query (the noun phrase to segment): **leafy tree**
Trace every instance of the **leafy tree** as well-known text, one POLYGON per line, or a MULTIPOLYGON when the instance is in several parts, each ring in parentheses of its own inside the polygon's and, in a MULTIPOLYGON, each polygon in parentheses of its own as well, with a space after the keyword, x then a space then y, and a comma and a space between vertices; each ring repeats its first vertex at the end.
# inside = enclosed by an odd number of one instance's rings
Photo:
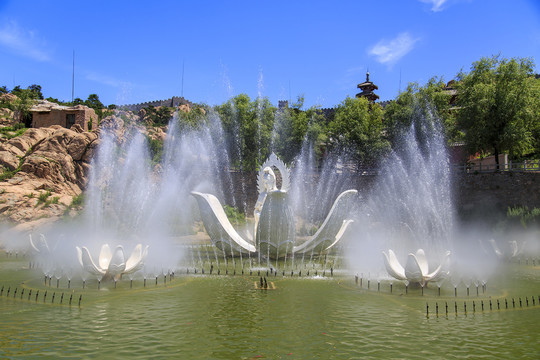
POLYGON ((177 116, 179 121, 180 131, 187 130, 193 130, 198 129, 203 125, 207 124, 208 118, 207 113, 210 111, 208 106, 204 105, 195 105, 191 107, 190 111, 186 112, 181 110, 177 111, 177 116))
POLYGON ((104 106, 99 99, 99 96, 96 94, 90 94, 84 104, 85 105, 91 108, 95 111, 98 116, 98 119, 102 119, 103 115, 103 110, 104 106))
POLYGON ((275 119, 273 139, 273 149, 280 157, 284 161, 290 163, 300 152, 304 143, 306 140, 315 146, 316 154, 320 159, 323 154, 326 137, 323 133, 326 120, 322 112, 316 107, 312 107, 304 111, 300 110, 303 106, 304 100, 304 96, 299 96, 296 102, 290 107, 280 109, 276 112, 275 119))
POLYGON ((531 97, 531 101, 530 105, 531 109, 533 122, 531 126, 532 128, 532 137, 533 141, 532 145, 534 149, 535 154, 529 154, 529 156, 538 158, 538 155, 540 155, 540 76, 536 74, 534 79, 529 79, 532 87, 532 91, 535 95, 531 97))
POLYGON ((46 100, 50 102, 56 103, 60 105, 69 106, 71 105, 71 102, 67 102, 61 101, 56 98, 49 97, 44 100, 46 100))
POLYGON ((297 102, 293 103, 291 107, 282 108, 277 111, 275 117, 273 147, 274 151, 278 154, 283 161, 290 163, 296 156, 300 152, 304 138, 307 132, 309 120, 307 113, 300 110, 304 101, 303 96, 299 97, 297 102))
POLYGON ((389 143, 383 136, 382 107, 378 104, 373 104, 364 98, 352 98, 348 97, 336 108, 334 119, 328 126, 329 146, 334 149, 346 150, 350 151, 350 155, 354 158, 359 165, 373 165, 383 156, 389 151, 389 143))
POLYGON ((39 85, 33 84, 26 89, 22 89, 19 85, 15 86, 11 92, 13 94, 20 98, 21 97, 25 97, 29 99, 30 100, 38 100, 43 99, 43 96, 41 90, 41 86, 39 85))
POLYGON ((164 144, 162 140, 158 139, 152 139, 151 137, 147 136, 147 142, 148 140, 150 154, 152 158, 152 164, 154 165, 160 162, 163 156, 163 152, 164 144))
POLYGON ((34 102, 29 91, 23 90, 18 92, 17 98, 11 105, 12 109, 15 113, 18 118, 20 124, 25 124, 31 120, 30 110, 34 102))
POLYGON ((410 83, 405 91, 399 94, 396 100, 389 103, 386 107, 384 113, 385 130, 388 138, 394 148, 399 142, 399 140, 404 132, 408 131, 412 123, 417 116, 430 117, 435 116, 440 118, 446 135, 447 142, 452 143, 462 140, 463 135, 459 130, 456 124, 455 116, 451 109, 450 99, 452 95, 446 90, 445 82, 441 78, 433 77, 424 86, 420 86, 416 83, 410 83))
POLYGON ((6 86, 0 86, 0 95, 4 94, 9 93, 9 91, 6 86))
POLYGON ((84 101, 80 98, 75 98, 71 104, 73 105, 71 106, 80 105, 84 105, 84 101))
POLYGON ((273 125, 276 109, 267 98, 261 98, 251 101, 248 95, 241 93, 224 104, 216 107, 215 109, 221 118, 231 161, 231 163, 245 171, 250 171, 257 170, 258 166, 268 157, 273 125))
POLYGON ((458 123, 464 131, 466 143, 470 152, 493 153, 498 167, 499 163, 498 155, 507 151, 512 157, 519 156, 532 150, 534 143, 533 135, 537 128, 538 116, 538 89, 536 80, 533 76, 534 62, 528 58, 516 58, 508 59, 494 56, 490 58, 485 57, 472 64, 470 73, 466 73, 462 71, 458 74, 458 101, 459 109, 457 113, 458 123))
POLYGON ((173 108, 163 106, 157 107, 151 105, 143 109, 146 111, 145 119, 150 122, 151 122, 156 126, 162 126, 167 125, 172 117, 173 113, 173 108))
POLYGON ((99 96, 96 94, 90 94, 85 102, 84 101, 85 105, 96 110, 105 108, 104 107, 104 106, 99 99, 99 96))
POLYGON ((34 99, 39 100, 43 100, 44 98, 42 92, 42 87, 39 85, 34 84, 32 85, 31 85, 27 88, 30 92, 32 94, 31 98, 34 99))

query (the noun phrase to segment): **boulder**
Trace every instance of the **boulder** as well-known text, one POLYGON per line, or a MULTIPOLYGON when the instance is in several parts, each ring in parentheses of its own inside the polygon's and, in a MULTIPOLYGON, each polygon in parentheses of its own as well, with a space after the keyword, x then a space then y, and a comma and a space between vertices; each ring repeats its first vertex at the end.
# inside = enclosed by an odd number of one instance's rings
POLYGON ((19 164, 19 158, 14 154, 8 151, 0 151, 0 166, 10 171, 12 171, 18 168, 19 164))
POLYGON ((22 135, 0 144, 0 166, 5 170, 16 170, 22 160, 21 168, 15 175, 0 182, 0 191, 3 200, 0 215, 0 221, 5 220, 19 224, 31 222, 35 224, 41 224, 48 221, 56 221, 62 217, 71 203, 73 197, 80 194, 85 185, 90 166, 90 162, 98 142, 98 133, 81 132, 76 126, 73 130, 57 126, 47 128, 29 129, 22 135), (45 202, 38 202, 39 195, 48 191, 51 193, 45 202))

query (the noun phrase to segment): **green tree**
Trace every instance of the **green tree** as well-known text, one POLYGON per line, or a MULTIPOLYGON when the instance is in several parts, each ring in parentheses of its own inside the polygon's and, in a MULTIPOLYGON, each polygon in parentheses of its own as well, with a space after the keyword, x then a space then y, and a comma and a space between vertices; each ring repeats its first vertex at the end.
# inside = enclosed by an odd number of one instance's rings
POLYGON ((145 114, 144 119, 152 123, 156 126, 163 126, 168 124, 173 115, 174 109, 169 107, 162 106, 158 107, 153 107, 155 106, 151 105, 143 109, 146 111, 146 116, 145 114))
POLYGON ((40 85, 33 84, 26 88, 27 89, 22 89, 19 85, 15 86, 11 92, 13 94, 20 98, 21 97, 25 97, 29 99, 30 100, 42 100, 43 98, 40 85))
POLYGON ((459 126, 464 130, 466 144, 470 152, 492 153, 495 157, 498 168, 499 165, 498 155, 507 151, 512 157, 520 156, 532 150, 534 143, 533 137, 538 120, 537 116, 537 99, 538 93, 535 79, 533 75, 534 64, 531 58, 515 58, 509 59, 494 56, 490 58, 485 57, 472 64, 470 72, 466 73, 462 71, 458 74, 458 105, 457 118, 459 126))
POLYGON ((104 106, 99 99, 99 96, 96 94, 90 94, 87 99, 83 104, 91 108, 95 111, 98 116, 98 119, 101 120, 103 116, 103 110, 104 106))
POLYGON ((270 144, 276 108, 270 102, 267 98, 260 98, 253 101, 245 94, 241 94, 236 96, 227 102, 215 108, 216 112, 220 115, 228 149, 231 163, 245 171, 250 171, 257 170, 258 166, 263 163, 269 154, 270 144))
POLYGON ((207 113, 210 111, 208 106, 204 105, 196 105, 196 104, 191 107, 190 111, 186 112, 181 110, 177 111, 177 115, 179 122, 179 126, 181 133, 185 130, 195 130, 199 129, 208 122, 208 118, 207 113))
POLYGON ((31 117, 30 110, 34 102, 30 92, 26 90, 18 91, 17 99, 11 103, 12 110, 14 111, 18 120, 20 124, 25 124, 31 121, 31 117))
POLYGON ((276 112, 275 119, 273 139, 273 148, 283 161, 290 163, 298 154, 301 150, 304 139, 308 130, 310 118, 308 113, 301 110, 304 100, 304 96, 299 96, 297 102, 293 103, 292 106, 280 109, 276 112))
POLYGON ((348 97, 336 108, 334 119, 328 126, 328 141, 331 149, 348 150, 359 166, 370 166, 378 162, 378 160, 388 152, 390 148, 388 140, 384 139, 383 132, 384 128, 382 118, 383 113, 382 108, 379 104, 373 104, 364 98, 352 98, 348 97))
POLYGON ((388 138, 394 148, 398 144, 401 137, 410 127, 417 116, 430 117, 434 116, 440 118, 448 144, 463 140, 463 135, 457 126, 454 113, 451 108, 450 102, 452 94, 446 90, 446 86, 442 78, 433 77, 424 86, 420 86, 416 83, 410 83, 405 91, 400 93, 395 101, 390 102, 385 108, 384 113, 385 130, 388 138))
POLYGON ((43 100, 44 98, 42 92, 42 87, 39 85, 34 84, 32 85, 31 85, 27 88, 30 92, 32 94, 31 97, 32 99, 39 100, 43 100))

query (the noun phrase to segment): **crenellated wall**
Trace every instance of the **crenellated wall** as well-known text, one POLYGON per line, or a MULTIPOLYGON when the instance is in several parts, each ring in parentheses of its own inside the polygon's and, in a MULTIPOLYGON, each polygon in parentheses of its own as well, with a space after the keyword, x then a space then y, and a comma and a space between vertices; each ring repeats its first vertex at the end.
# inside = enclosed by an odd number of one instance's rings
POLYGON ((192 106, 192 103, 183 97, 178 97, 172 96, 174 97, 164 100, 158 100, 141 103, 136 104, 118 105, 117 107, 118 109, 131 111, 136 113, 142 109, 151 106, 157 107, 162 106, 171 107, 175 107, 186 104, 192 106))

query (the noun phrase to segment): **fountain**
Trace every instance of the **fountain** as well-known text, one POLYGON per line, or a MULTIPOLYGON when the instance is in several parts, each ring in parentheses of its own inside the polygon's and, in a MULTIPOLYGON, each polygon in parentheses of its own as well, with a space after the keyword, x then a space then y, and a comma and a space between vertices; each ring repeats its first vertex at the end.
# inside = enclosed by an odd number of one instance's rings
MULTIPOLYGON (((100 147, 93 161, 84 210, 78 222, 23 240, 31 249, 44 274, 9 252, 0 258, 0 310, 7 340, 0 344, 6 356, 57 356, 59 350, 83 356, 133 357, 134 348, 140 358, 157 357, 170 358, 181 352, 185 358, 279 358, 289 353, 298 358, 331 357, 356 358, 368 353, 374 357, 391 358, 437 357, 526 356, 538 347, 533 335, 539 320, 537 266, 505 262, 509 269, 501 276, 489 265, 498 258, 483 236, 456 236, 448 167, 440 138, 427 136, 421 147, 415 136, 419 123, 406 136, 401 148, 386 160, 372 187, 362 186, 364 176, 354 175, 363 199, 344 182, 343 159, 327 157, 318 176, 311 176, 308 165, 313 154, 307 144, 289 169, 274 153, 261 165, 257 178, 257 191, 237 194, 249 185, 237 185, 226 159, 228 149, 218 142, 223 133, 212 125, 194 132, 180 131, 175 120, 170 123, 162 162, 152 170, 145 138, 133 131, 122 140, 103 128, 100 147), (257 200, 248 220, 248 232, 227 218, 222 203, 245 209, 249 196, 257 200), (431 341, 420 349, 410 344, 427 337, 431 341), (464 287, 472 287, 476 302, 471 302, 464 287), (119 280, 123 274, 130 279, 127 284, 119 280), (57 280, 55 290, 50 282, 53 275, 57 280), (147 334, 168 334, 149 339, 147 334), (267 266, 270 258, 279 266, 267 266), (129 329, 129 337, 117 337, 129 329), (80 276, 82 283, 68 280, 80 276), (468 251, 482 247, 486 252, 468 251)), ((508 253, 497 243, 504 259, 517 255, 522 248, 511 243, 508 253)))
POLYGON ((258 176, 258 189, 259 193, 254 212, 254 229, 247 240, 241 237, 233 227, 227 217, 219 200, 211 194, 192 192, 198 202, 204 225, 214 245, 227 254, 242 253, 246 254, 254 253, 274 259, 308 252, 325 253, 333 247, 341 240, 352 220, 347 219, 352 200, 357 191, 349 190, 342 192, 337 198, 323 223, 316 233, 306 241, 299 245, 295 245, 295 221, 288 200, 288 191, 290 186, 289 171, 285 165, 273 152, 262 166, 258 176), (276 177, 273 168, 278 170, 282 178, 281 188, 276 187, 276 177))

